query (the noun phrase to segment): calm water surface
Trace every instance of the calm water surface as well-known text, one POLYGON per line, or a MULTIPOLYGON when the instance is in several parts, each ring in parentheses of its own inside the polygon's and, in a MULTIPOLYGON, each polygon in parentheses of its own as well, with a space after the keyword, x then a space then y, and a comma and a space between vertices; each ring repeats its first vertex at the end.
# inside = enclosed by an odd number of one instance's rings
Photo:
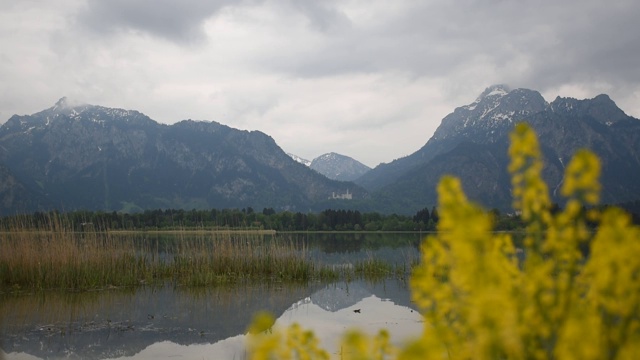
MULTIPOLYGON (((390 330, 395 343, 400 343, 420 333, 423 325, 421 317, 412 303, 406 279, 395 279, 373 282, 361 280, 331 283, 311 283, 303 285, 269 284, 245 284, 232 286, 190 289, 170 286, 124 290, 120 289, 72 294, 51 293, 0 297, 0 352, 6 359, 125 359, 188 358, 209 359, 245 359, 245 333, 254 313, 261 310, 269 311, 277 317, 276 326, 285 326, 294 322, 314 330, 322 345, 338 358, 337 342, 345 330, 356 327, 372 334, 385 327, 390 330)), ((311 259, 327 265, 346 266, 367 258, 379 258, 398 264, 417 259, 420 234, 382 234, 316 235, 296 235, 295 241, 306 241, 311 259)))

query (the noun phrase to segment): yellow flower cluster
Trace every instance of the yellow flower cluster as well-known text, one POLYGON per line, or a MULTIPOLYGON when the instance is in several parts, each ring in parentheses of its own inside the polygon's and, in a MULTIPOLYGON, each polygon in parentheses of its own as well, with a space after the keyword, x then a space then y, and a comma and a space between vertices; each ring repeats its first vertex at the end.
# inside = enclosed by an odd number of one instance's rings
POLYGON ((250 338, 249 350, 251 353, 250 359, 257 360, 282 359, 299 359, 303 360, 320 359, 329 359, 329 354, 324 350, 319 347, 318 340, 315 336, 312 331, 304 330, 297 324, 293 324, 283 332, 271 330, 275 320, 270 314, 260 313, 255 316, 254 321, 249 330, 250 338))
MULTIPOLYGON (((600 187, 598 181, 600 166, 598 158, 588 151, 579 151, 567 166, 561 194, 567 198, 565 210, 551 215, 548 189, 541 176, 543 165, 535 133, 525 124, 518 124, 511 136, 510 154, 514 205, 527 224, 523 248, 516 249, 511 234, 493 233, 491 216, 467 200, 458 178, 444 177, 438 186, 440 219, 437 234, 426 238, 422 245, 422 262, 413 271, 411 282, 413 301, 421 308, 425 321, 424 331, 402 348, 394 348, 389 342, 389 334, 382 332, 372 338, 355 331, 345 335, 342 346, 344 359, 640 359, 640 228, 631 224, 629 216, 619 209, 609 208, 600 213, 587 208, 598 203, 600 187), (588 225, 588 221, 597 223, 595 232, 588 225)), ((328 355, 317 347, 317 341, 311 332, 303 332, 296 324, 285 332, 251 337, 250 359, 327 359, 328 355)))

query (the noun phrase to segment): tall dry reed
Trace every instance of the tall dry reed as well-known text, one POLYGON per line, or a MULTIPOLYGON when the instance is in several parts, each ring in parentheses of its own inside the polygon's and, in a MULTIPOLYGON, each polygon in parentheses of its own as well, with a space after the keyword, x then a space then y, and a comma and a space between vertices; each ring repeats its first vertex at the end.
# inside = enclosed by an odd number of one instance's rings
POLYGON ((266 240, 261 236, 250 236, 236 237, 228 236, 199 237, 194 240, 181 241, 173 251, 174 257, 171 269, 175 279, 185 282, 189 285, 203 285, 253 279, 268 279, 278 281, 305 281, 314 276, 315 266, 307 257, 307 251, 304 245, 298 246, 292 242, 273 239, 266 240))
POLYGON ((0 233, 0 292, 54 289, 79 290, 169 282, 179 285, 196 286, 251 280, 304 281, 316 276, 325 276, 323 271, 318 271, 307 257, 305 247, 294 243, 245 234, 212 234, 188 238, 184 236, 164 249, 160 249, 151 242, 136 242, 132 236, 116 236, 109 233, 90 230, 83 232, 74 232, 72 224, 66 224, 54 214, 50 216, 44 227, 16 220, 9 231, 0 233))
POLYGON ((139 256, 132 243, 111 237, 107 234, 92 231, 78 233, 71 230, 53 217, 48 228, 14 227, 11 231, 0 234, 0 289, 4 290, 35 289, 39 290, 50 289, 61 289, 76 290, 97 288, 111 286, 131 286, 143 281, 152 274, 148 263, 143 256, 139 256))

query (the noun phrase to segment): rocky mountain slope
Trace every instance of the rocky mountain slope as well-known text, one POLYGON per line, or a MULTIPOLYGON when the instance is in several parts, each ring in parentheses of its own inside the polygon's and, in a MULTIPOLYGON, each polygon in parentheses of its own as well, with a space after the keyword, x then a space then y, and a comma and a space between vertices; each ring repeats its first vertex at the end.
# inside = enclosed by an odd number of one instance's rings
POLYGON ((349 189, 354 198, 362 198, 367 193, 353 184, 329 180, 292 159, 266 134, 256 131, 240 131, 218 123, 187 120, 171 125, 161 125, 139 112, 88 105, 72 106, 63 98, 53 107, 29 116, 12 116, 0 129, 0 174, 5 180, 0 191, 1 212, 55 208, 63 210, 78 209, 128 211, 155 208, 236 208, 246 207, 308 210, 332 195, 349 189))
POLYGON ((397 211, 411 212, 436 203, 435 186, 442 175, 451 174, 460 177, 467 195, 487 207, 509 209, 511 203, 510 178, 507 172, 508 134, 516 123, 525 121, 532 125, 538 134, 545 160, 544 175, 555 201, 562 203, 558 189, 561 184, 565 166, 578 148, 589 148, 601 158, 602 166, 603 203, 615 203, 640 197, 640 120, 626 115, 607 95, 600 95, 592 99, 580 100, 559 97, 549 104, 537 91, 522 89, 511 90, 502 84, 487 89, 471 104, 460 107, 445 117, 431 139, 420 149, 407 157, 377 167, 356 181, 371 190, 377 190, 376 196, 388 202, 392 198, 397 211))

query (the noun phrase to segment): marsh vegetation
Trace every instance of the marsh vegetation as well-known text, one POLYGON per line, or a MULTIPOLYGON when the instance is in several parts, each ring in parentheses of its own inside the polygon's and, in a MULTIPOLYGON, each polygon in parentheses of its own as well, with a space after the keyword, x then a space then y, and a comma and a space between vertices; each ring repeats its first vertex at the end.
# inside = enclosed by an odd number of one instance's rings
POLYGON ((313 259, 306 242, 295 236, 278 236, 260 231, 174 231, 170 233, 115 232, 90 230, 84 231, 74 231, 73 226, 52 215, 46 226, 35 227, 31 224, 15 223, 9 231, 0 233, 0 278, 1 292, 12 292, 46 290, 54 289, 76 291, 147 285, 200 286, 235 283, 245 281, 300 282, 316 280, 354 279, 359 277, 382 278, 390 276, 404 277, 410 269, 411 260, 390 262, 376 258, 372 255, 338 266, 313 259))

